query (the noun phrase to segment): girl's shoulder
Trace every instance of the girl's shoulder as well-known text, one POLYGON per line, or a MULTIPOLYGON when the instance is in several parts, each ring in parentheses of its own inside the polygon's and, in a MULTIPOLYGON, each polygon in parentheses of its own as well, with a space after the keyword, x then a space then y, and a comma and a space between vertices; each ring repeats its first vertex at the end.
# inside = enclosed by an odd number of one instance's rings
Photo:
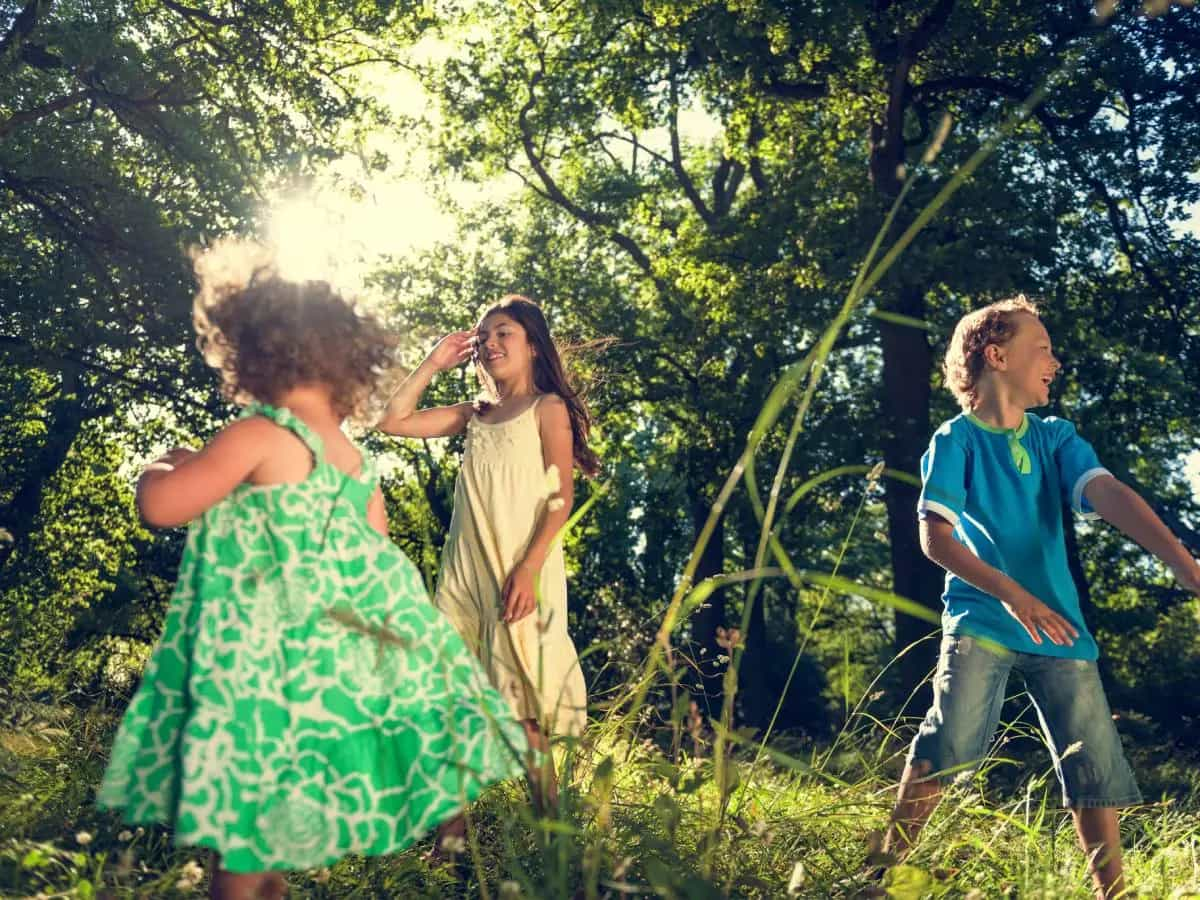
POLYGON ((552 421, 561 418, 565 420, 569 415, 567 403, 558 393, 548 392, 538 396, 533 404, 540 423, 547 415, 552 421))

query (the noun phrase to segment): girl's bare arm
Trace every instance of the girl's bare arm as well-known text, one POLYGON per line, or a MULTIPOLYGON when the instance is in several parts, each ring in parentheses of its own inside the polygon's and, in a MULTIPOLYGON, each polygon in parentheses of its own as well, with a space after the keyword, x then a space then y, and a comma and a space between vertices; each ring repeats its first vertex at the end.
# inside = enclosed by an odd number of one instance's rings
POLYGON ((474 331, 463 331, 448 335, 440 341, 431 353, 402 383, 390 400, 387 408, 377 425, 380 430, 396 436, 422 438, 447 436, 459 433, 465 428, 473 411, 472 403, 464 403, 422 410, 416 410, 421 397, 437 373, 455 366, 469 358, 473 350, 474 331))
POLYGON ((169 528, 185 524, 203 513, 230 494, 236 486, 244 482, 265 457, 278 438, 278 427, 266 419, 250 418, 232 423, 220 432, 199 452, 178 448, 147 467, 138 481, 136 496, 137 507, 144 522, 153 527, 169 528))

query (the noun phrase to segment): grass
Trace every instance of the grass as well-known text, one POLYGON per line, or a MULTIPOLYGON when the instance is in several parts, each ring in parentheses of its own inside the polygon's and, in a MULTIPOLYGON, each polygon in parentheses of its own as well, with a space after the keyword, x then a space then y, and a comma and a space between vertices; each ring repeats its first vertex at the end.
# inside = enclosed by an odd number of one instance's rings
MULTIPOLYGON (((347 858, 330 869, 291 875, 293 897, 525 897, 529 898, 714 897, 856 897, 872 886, 858 875, 876 854, 893 796, 907 724, 876 726, 863 714, 834 748, 782 740, 771 747, 734 806, 720 792, 736 790, 749 773, 758 744, 730 740, 724 779, 717 779, 710 745, 669 758, 670 729, 596 732, 571 762, 559 813, 553 818, 535 818, 521 784, 495 786, 471 811, 477 853, 468 849, 457 871, 431 869, 421 857, 428 844, 380 859, 347 858), (719 830, 713 828, 723 804, 728 811, 719 830)), ((0 733, 0 895, 25 897, 166 897, 195 895, 206 888, 207 853, 174 847, 165 829, 133 829, 91 805, 117 715, 102 704, 87 708, 30 705, 0 733)), ((1046 756, 1037 752, 1026 725, 1005 728, 994 755, 979 774, 950 790, 907 865, 894 868, 877 896, 1087 898, 1089 881, 1067 814, 1055 808, 1058 790, 1046 756)), ((1128 812, 1123 818, 1130 883, 1140 897, 1200 897, 1200 779, 1177 759, 1154 768, 1138 767, 1143 784, 1172 797, 1128 812)))

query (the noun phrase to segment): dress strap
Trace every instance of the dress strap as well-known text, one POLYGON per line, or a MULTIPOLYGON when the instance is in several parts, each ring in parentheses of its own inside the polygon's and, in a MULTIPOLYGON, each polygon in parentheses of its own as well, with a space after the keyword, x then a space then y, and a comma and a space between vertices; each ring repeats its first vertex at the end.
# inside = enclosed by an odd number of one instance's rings
POLYGON ((276 407, 263 403, 256 402, 247 406, 241 415, 242 418, 260 415, 291 431, 299 437, 308 448, 314 457, 314 465, 320 465, 324 460, 324 451, 322 439, 310 429, 307 425, 288 409, 283 407, 276 407))
POLYGON ((373 457, 364 450, 361 445, 356 443, 355 447, 359 452, 361 461, 359 473, 356 480, 363 484, 369 491, 373 490, 379 479, 378 469, 374 461, 373 457))

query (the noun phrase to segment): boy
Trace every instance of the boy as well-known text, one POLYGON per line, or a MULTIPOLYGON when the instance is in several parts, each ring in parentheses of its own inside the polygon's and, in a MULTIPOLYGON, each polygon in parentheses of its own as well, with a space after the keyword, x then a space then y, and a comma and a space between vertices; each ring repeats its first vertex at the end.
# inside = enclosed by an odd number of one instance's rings
POLYGON ((1106 520, 1166 563, 1184 588, 1200 594, 1200 567, 1137 493, 1102 468, 1093 449, 1067 421, 1025 413, 1048 403, 1050 386, 1060 366, 1035 307, 1022 296, 969 313, 956 326, 945 360, 946 381, 965 411, 938 428, 921 463, 923 487, 917 508, 924 554, 947 570, 942 644, 934 684, 934 700, 909 751, 884 849, 897 856, 905 854, 938 802, 940 783, 976 765, 984 756, 998 722, 1010 670, 1020 670, 1036 706, 1080 843, 1088 858, 1098 898, 1116 897, 1125 889, 1116 809, 1142 801, 1120 744, 1096 668, 1097 645, 1085 626, 1068 566, 1061 508, 1068 501, 1077 514, 1106 520))

